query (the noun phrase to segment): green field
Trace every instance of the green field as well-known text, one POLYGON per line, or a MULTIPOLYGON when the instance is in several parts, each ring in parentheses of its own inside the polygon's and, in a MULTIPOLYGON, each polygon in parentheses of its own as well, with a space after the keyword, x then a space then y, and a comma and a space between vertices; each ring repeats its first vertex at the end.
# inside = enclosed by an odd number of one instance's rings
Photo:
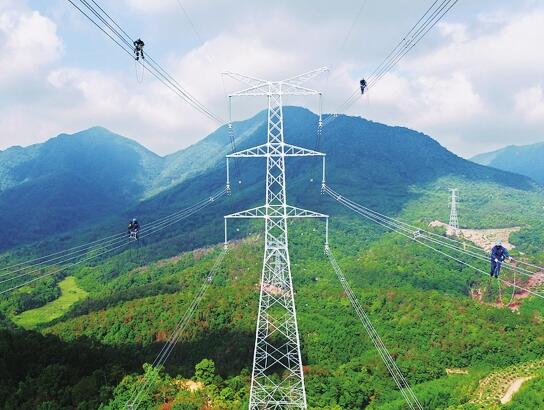
POLYGON ((61 296, 57 299, 39 308, 26 311, 12 318, 15 323, 25 328, 32 328, 42 324, 47 323, 63 315, 73 304, 87 296, 87 292, 79 287, 78 286, 74 277, 68 276, 58 284, 61 290, 61 296))

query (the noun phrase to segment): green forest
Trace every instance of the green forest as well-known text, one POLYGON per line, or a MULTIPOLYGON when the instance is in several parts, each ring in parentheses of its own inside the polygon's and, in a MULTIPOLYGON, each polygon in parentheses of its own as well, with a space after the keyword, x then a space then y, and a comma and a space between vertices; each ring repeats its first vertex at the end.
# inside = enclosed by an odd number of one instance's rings
MULTIPOLYGON (((247 405, 263 244, 260 232, 232 244, 224 264, 164 368, 152 369, 150 365, 214 263, 221 246, 203 248, 155 261, 136 248, 91 266, 82 266, 68 273, 89 296, 69 306, 63 316, 25 331, 16 327, 8 317, 17 321, 25 295, 50 293, 53 301, 60 276, 31 290, 22 290, 3 303, 5 329, 1 337, 3 379, 0 399, 5 408, 38 409, 123 409, 132 392, 145 380, 153 380, 142 398, 142 409, 239 409, 247 405)), ((481 409, 473 400, 481 379, 502 369, 538 360, 543 355, 542 304, 530 299, 518 312, 479 303, 467 297, 473 283, 484 282, 478 274, 392 233, 387 233, 367 223, 342 214, 332 222, 331 245, 336 257, 381 336, 425 408, 442 409, 481 409), (463 369, 462 374, 450 374, 447 369, 463 369)), ((317 222, 295 222, 290 227, 292 266, 308 399, 310 409, 404 409, 405 403, 357 319, 323 253, 322 226, 317 222)), ((534 376, 505 408, 537 408, 541 396, 536 393, 544 381, 542 373, 537 366, 534 376)))
MULTIPOLYGON (((217 148, 217 159, 208 170, 144 200, 126 211, 27 244, 23 239, 0 255, 0 268, 36 259, 30 272, 22 268, 19 279, 0 283, 0 291, 29 280, 36 280, 2 295, 0 302, 0 409, 127 409, 127 402, 142 388, 140 408, 159 410, 184 409, 215 410, 248 408, 264 243, 262 220, 229 224, 229 253, 209 283, 210 272, 222 250, 223 215, 262 203, 262 163, 255 162, 245 169, 246 179, 229 195, 207 205, 194 214, 136 242, 123 241, 119 249, 108 253, 99 246, 89 248, 75 257, 83 263, 41 263, 39 257, 95 241, 126 226, 124 221, 135 214, 144 224, 186 208, 224 185, 223 149, 217 148), (193 312, 164 366, 152 366, 186 311, 193 312), (205 283, 207 290, 194 312, 189 309, 205 283)), ((488 278, 489 260, 482 249, 483 259, 470 259, 469 266, 370 221, 342 206, 336 199, 319 193, 320 161, 299 166, 290 163, 288 202, 329 214, 329 245, 354 292, 390 353, 425 409, 539 409, 543 405, 544 300, 488 278), (512 383, 522 383, 506 404, 499 403, 512 383)), ((404 128, 387 126, 351 117, 341 117, 332 127, 323 148, 329 154, 328 171, 330 186, 350 199, 447 240, 445 227, 429 228, 431 221, 449 221, 448 187, 459 187, 459 217, 461 229, 516 228, 509 238, 514 258, 537 265, 543 265, 542 188, 527 178, 476 165, 455 156, 428 137, 404 128), (359 144, 347 145, 346 139, 365 138, 359 144)), ((325 254, 324 222, 291 220, 288 224, 290 257, 307 400, 311 410, 408 409, 407 404, 359 320, 325 254)), ((288 138, 303 146, 312 144, 305 130, 314 125, 315 114, 292 106, 285 111, 292 124, 288 138)), ((544 285, 513 274, 506 265, 500 278, 540 294, 544 285)), ((244 124, 248 130, 241 147, 261 140, 264 127, 261 115, 244 124)), ((474 244, 463 238, 445 251, 457 256, 474 244)))

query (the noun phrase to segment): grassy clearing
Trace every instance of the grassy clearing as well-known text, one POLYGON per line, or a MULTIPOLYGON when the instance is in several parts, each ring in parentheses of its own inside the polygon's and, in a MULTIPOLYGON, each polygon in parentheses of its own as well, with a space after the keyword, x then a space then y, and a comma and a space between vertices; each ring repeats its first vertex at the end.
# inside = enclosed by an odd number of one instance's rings
POLYGON ((58 284, 61 290, 61 296, 57 299, 48 303, 42 307, 26 311, 12 318, 15 323, 25 328, 32 328, 42 324, 47 323, 61 316, 76 302, 86 297, 87 293, 84 289, 79 288, 74 277, 68 276, 58 284))

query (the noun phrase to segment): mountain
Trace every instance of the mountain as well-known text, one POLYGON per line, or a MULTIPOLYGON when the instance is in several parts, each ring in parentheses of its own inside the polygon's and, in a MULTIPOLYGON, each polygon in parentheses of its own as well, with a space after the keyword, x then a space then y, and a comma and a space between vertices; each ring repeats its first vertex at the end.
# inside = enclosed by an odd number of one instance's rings
MULTIPOLYGON (((197 143, 187 148, 166 156, 164 159, 162 170, 156 179, 152 182, 151 194, 170 188, 213 167, 219 162, 224 163, 226 155, 231 152, 230 139, 227 127, 221 127, 205 138, 197 143)), ((266 112, 264 111, 248 120, 234 123, 233 126, 235 130, 237 143, 240 143, 248 139, 257 129, 265 124, 267 119, 266 112)))
POLYGON ((530 177, 542 185, 544 185, 544 163, 542 160, 544 153, 544 142, 529 145, 519 146, 512 145, 492 152, 480 154, 471 158, 473 162, 503 170, 516 173, 530 177))
MULTIPOLYGON (((144 199, 153 196, 205 171, 230 152, 229 138, 226 126, 220 128, 202 141, 188 148, 164 157, 160 157, 134 141, 121 136, 101 127, 94 127, 71 135, 62 134, 42 144, 37 144, 24 148, 16 146, 0 152, 0 225, 4 234, 0 239, 0 249, 44 239, 53 234, 58 234, 94 224, 100 219, 131 209, 144 199)), ((262 113, 252 119, 235 125, 241 140, 255 128, 266 120, 266 115, 262 113)))
MULTIPOLYGON (((264 159, 239 161, 240 178, 233 178, 233 193, 191 217, 118 252, 70 269, 0 298, 0 338, 0 408, 124 409, 132 391, 141 384, 142 362, 151 363, 201 287, 221 248, 224 214, 261 204, 264 192, 264 159), (55 320, 43 316, 33 331, 23 331, 16 326, 21 311, 37 316, 45 314, 28 308, 41 306, 59 296, 58 285, 69 274, 72 285, 85 291, 87 298, 72 305, 57 303, 55 320)), ((320 194, 321 159, 287 159, 288 197, 290 204, 329 213, 331 248, 364 308, 425 408, 474 409, 468 400, 476 394, 480 380, 496 371, 540 359, 542 352, 542 302, 527 296, 517 313, 472 299, 472 290, 487 286, 489 279, 399 235, 391 234, 336 205, 333 199, 320 194)), ((340 116, 325 128, 319 149, 327 154, 327 183, 343 195, 386 214, 425 228, 432 219, 448 220, 448 187, 460 187, 460 225, 475 227, 522 226, 513 242, 521 253, 540 243, 544 229, 541 222, 542 189, 527 177, 476 164, 456 156, 427 135, 402 127, 392 127, 359 118, 340 116)), ((262 256, 262 223, 232 224, 230 252, 164 368, 152 380, 149 393, 143 393, 141 408, 236 410, 247 407, 262 256)), ((323 252, 323 225, 316 221, 294 221, 289 226, 290 252, 308 400, 310 410, 405 409, 402 398, 352 309, 323 252)), ((189 206, 225 186, 225 154, 231 149, 224 127, 188 149, 167 157, 144 161, 154 166, 136 168, 145 178, 128 204, 79 228, 48 237, 40 243, 10 249, 19 261, 119 232, 129 215, 137 215, 144 227, 153 220, 189 206)), ((285 107, 286 142, 314 149, 317 116, 303 108, 285 107)), ((263 113, 235 125, 239 150, 265 142, 267 117, 263 113)), ((530 409, 533 397, 524 393, 522 408, 530 409)), ((533 383, 544 384, 544 375, 537 374, 533 383)), ((486 259, 476 266, 487 269, 486 259)), ((508 288, 502 290, 508 300, 508 288)))
POLYGON ((62 134, 43 143, 24 148, 13 147, 0 153, 0 223, 3 233, 0 243, 1 248, 44 238, 49 235, 95 222, 99 218, 126 208, 138 201, 149 186, 149 177, 160 172, 161 158, 130 139, 114 134, 104 128, 97 127, 71 135, 62 134))
MULTIPOLYGON (((5 233, 0 239, 0 250, 80 229, 93 228, 100 221, 111 219, 119 226, 124 226, 126 218, 138 215, 150 220, 176 210, 224 183, 225 155, 231 151, 227 127, 222 127, 194 145, 165 157, 160 157, 135 142, 99 127, 70 135, 63 134, 44 143, 25 148, 14 147, 0 153, 0 225, 5 233)), ((329 181, 351 188, 365 185, 365 196, 371 204, 382 205, 392 211, 400 209, 406 201, 414 196, 411 190, 414 185, 423 185, 449 175, 459 175, 474 181, 493 181, 513 187, 530 189, 532 183, 526 178, 474 164, 451 153, 430 137, 404 127, 393 127, 354 117, 340 116, 325 128, 321 149, 327 153, 329 181)), ((309 206, 321 203, 317 187, 320 180, 320 160, 293 159, 292 163, 298 163, 297 172, 289 186, 289 194, 292 199, 304 198, 309 206)), ((294 107, 285 107, 286 141, 297 145, 314 148, 317 116, 306 109, 294 107)), ((263 143, 266 137, 266 111, 249 119, 235 123, 236 141, 239 150, 263 143)), ((245 204, 254 203, 263 194, 259 181, 263 175, 262 161, 237 161, 242 174, 237 188, 248 189, 245 204)), ((238 179, 233 165, 231 172, 233 180, 238 179)))

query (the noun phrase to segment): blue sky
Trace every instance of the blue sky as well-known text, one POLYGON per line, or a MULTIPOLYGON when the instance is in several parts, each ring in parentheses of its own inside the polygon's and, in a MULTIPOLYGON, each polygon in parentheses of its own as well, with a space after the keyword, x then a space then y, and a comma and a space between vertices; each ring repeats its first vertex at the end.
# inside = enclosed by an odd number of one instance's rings
MULTIPOLYGON (((179 0, 189 15, 189 21, 176 0, 97 0, 132 36, 144 39, 147 50, 202 102, 220 116, 226 117, 226 93, 239 87, 232 80, 221 81, 219 71, 230 70, 266 78, 279 79, 322 66, 329 66, 330 74, 313 82, 312 87, 325 91, 324 110, 331 113, 348 97, 359 79, 375 67, 432 2, 428 0, 350 1, 215 1, 179 0), (193 22, 200 39, 191 27, 193 22)), ((404 125, 429 134, 453 151, 466 156, 508 145, 544 141, 544 4, 536 0, 460 0, 448 16, 387 76, 368 95, 350 108, 347 113, 394 125, 404 125)), ((94 27, 65 0, 0 0, 0 149, 41 142, 61 132, 74 132, 98 124, 136 140, 160 154, 166 154, 187 146, 206 136, 217 126, 146 75, 141 85, 136 79, 134 63, 94 27)), ((256 99, 236 103, 233 114, 235 119, 242 119, 264 108, 266 101, 256 99)), ((303 104, 316 111, 316 100, 294 100, 286 103, 303 104)))

